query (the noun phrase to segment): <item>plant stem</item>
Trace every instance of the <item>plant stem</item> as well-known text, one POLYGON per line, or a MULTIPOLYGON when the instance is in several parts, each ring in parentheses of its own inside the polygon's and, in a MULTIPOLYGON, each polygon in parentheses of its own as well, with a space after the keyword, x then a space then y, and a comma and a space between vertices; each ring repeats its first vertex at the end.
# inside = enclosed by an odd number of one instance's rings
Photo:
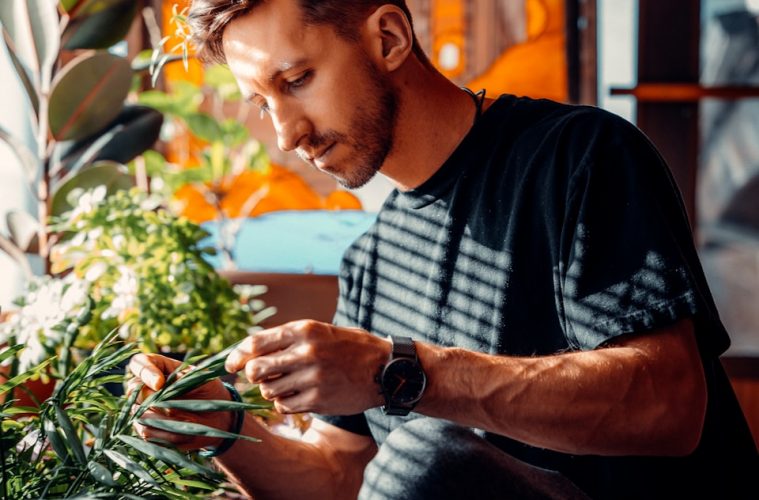
POLYGON ((2 428, 2 425, 0 425, 0 461, 2 461, 2 470, 3 492, 3 499, 7 500, 8 497, 7 490, 6 461, 5 456, 5 451, 4 436, 2 428))

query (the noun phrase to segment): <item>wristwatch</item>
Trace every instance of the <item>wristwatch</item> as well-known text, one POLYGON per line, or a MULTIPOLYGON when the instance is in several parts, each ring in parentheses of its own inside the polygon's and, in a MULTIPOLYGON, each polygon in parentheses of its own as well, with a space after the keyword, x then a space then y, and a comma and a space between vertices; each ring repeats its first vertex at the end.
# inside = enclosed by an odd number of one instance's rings
POLYGON ((392 343, 392 350, 387 364, 382 367, 377 377, 377 381, 385 400, 385 404, 382 409, 385 415, 405 416, 411 411, 421 398, 426 386, 426 376, 419 362, 413 340, 409 337, 395 336, 389 336, 392 343))

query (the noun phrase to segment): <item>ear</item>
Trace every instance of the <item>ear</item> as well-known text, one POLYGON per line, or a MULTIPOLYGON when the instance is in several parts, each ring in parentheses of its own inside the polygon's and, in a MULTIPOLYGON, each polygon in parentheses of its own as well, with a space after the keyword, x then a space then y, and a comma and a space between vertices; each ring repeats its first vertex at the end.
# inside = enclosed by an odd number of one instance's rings
POLYGON ((380 7, 367 18, 365 25, 366 33, 369 38, 371 56, 379 66, 389 72, 396 70, 406 61, 413 48, 413 32, 408 19, 401 9, 394 5, 386 4, 380 7))

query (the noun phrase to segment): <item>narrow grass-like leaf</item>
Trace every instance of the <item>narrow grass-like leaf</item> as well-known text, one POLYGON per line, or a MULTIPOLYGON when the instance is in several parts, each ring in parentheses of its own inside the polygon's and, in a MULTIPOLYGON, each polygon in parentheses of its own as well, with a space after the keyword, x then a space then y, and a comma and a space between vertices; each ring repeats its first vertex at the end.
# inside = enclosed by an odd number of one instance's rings
POLYGON ((53 421, 49 419, 43 419, 43 427, 46 435, 53 449, 63 463, 65 462, 69 455, 69 451, 61 437, 53 421))
POLYGON ((253 442, 261 442, 257 439, 246 435, 236 434, 225 431, 208 426, 191 422, 151 418, 149 419, 139 419, 137 422, 143 425, 179 434, 221 438, 243 439, 253 442))
POLYGON ((113 428, 113 433, 121 433, 128 422, 132 407, 135 403, 144 385, 145 384, 139 384, 130 394, 121 409, 113 428))
POLYGON ((104 454, 117 465, 135 476, 141 480, 151 485, 158 486, 159 484, 150 474, 149 472, 127 456, 114 450, 104 450, 104 454))
POLYGON ((41 373, 46 368, 53 358, 49 358, 41 363, 34 368, 12 378, 0 386, 0 395, 4 394, 14 388, 22 384, 31 378, 41 373))
POLYGON ((154 407, 170 409, 177 409, 197 412, 216 411, 249 410, 253 410, 268 409, 272 408, 272 404, 260 404, 240 402, 228 400, 197 400, 192 399, 188 400, 171 400, 161 401, 153 404, 154 407))
POLYGON ((177 485, 196 488, 203 489, 211 491, 218 489, 216 486, 207 484, 200 481, 194 480, 180 479, 172 480, 172 483, 177 485))
POLYGON ((0 414, 4 418, 13 416, 21 414, 35 414, 39 412, 39 408, 35 407, 21 406, 14 406, 16 407, 11 407, 3 410, 0 414))
POLYGON ((87 461, 85 453, 80 439, 67 413, 57 404, 53 404, 53 407, 56 414, 56 418, 60 427, 64 434, 76 460, 80 464, 85 464, 87 461))
POLYGON ((101 451, 106 441, 106 437, 110 435, 111 424, 113 420, 111 413, 105 413, 98 427, 98 430, 93 449, 96 452, 101 451))
POLYGON ((16 344, 4 350, 0 355, 0 362, 1 362, 11 357, 16 353, 25 347, 25 344, 16 344))
POLYGON ((156 458, 168 464, 189 469, 195 472, 210 478, 219 478, 221 474, 190 460, 180 453, 176 451, 153 444, 131 436, 122 435, 118 435, 117 438, 134 449, 150 457, 156 458))
POLYGON ((99 463, 94 461, 87 462, 87 468, 90 473, 95 479, 104 484, 108 486, 118 486, 118 483, 114 482, 113 475, 106 467, 99 463))

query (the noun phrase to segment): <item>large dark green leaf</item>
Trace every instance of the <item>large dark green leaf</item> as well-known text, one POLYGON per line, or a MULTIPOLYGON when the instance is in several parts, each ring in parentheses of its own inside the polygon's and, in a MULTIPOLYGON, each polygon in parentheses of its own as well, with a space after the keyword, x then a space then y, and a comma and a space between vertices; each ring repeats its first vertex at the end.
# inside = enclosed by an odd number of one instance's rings
POLYGON ((98 186, 102 185, 106 186, 108 194, 112 194, 119 190, 132 188, 134 184, 132 177, 128 175, 126 167, 112 162, 101 162, 83 170, 76 175, 64 182, 53 194, 51 209, 51 215, 56 216, 70 210, 74 207, 69 203, 68 198, 69 193, 76 188, 80 188, 86 190, 92 189, 98 186))
POLYGON ((126 59, 104 52, 84 53, 72 61, 56 76, 50 98, 49 121, 51 131, 56 140, 78 140, 96 132, 104 127, 118 116, 131 85, 131 67, 126 59))
POLYGON ((78 141, 64 141, 56 145, 54 163, 60 163, 60 170, 67 171, 82 159, 91 162, 106 160, 126 164, 149 148, 158 140, 163 120, 163 114, 152 108, 145 106, 128 105, 124 107, 117 117, 101 131, 85 139, 78 141), (109 137, 106 142, 98 145, 97 141, 98 137, 109 137))
POLYGON ((138 9, 138 2, 134 0, 101 0, 97 2, 91 2, 91 7, 84 9, 70 21, 63 33, 62 39, 63 47, 68 50, 81 49, 104 49, 110 47, 124 38, 128 32, 131 26, 138 9))

